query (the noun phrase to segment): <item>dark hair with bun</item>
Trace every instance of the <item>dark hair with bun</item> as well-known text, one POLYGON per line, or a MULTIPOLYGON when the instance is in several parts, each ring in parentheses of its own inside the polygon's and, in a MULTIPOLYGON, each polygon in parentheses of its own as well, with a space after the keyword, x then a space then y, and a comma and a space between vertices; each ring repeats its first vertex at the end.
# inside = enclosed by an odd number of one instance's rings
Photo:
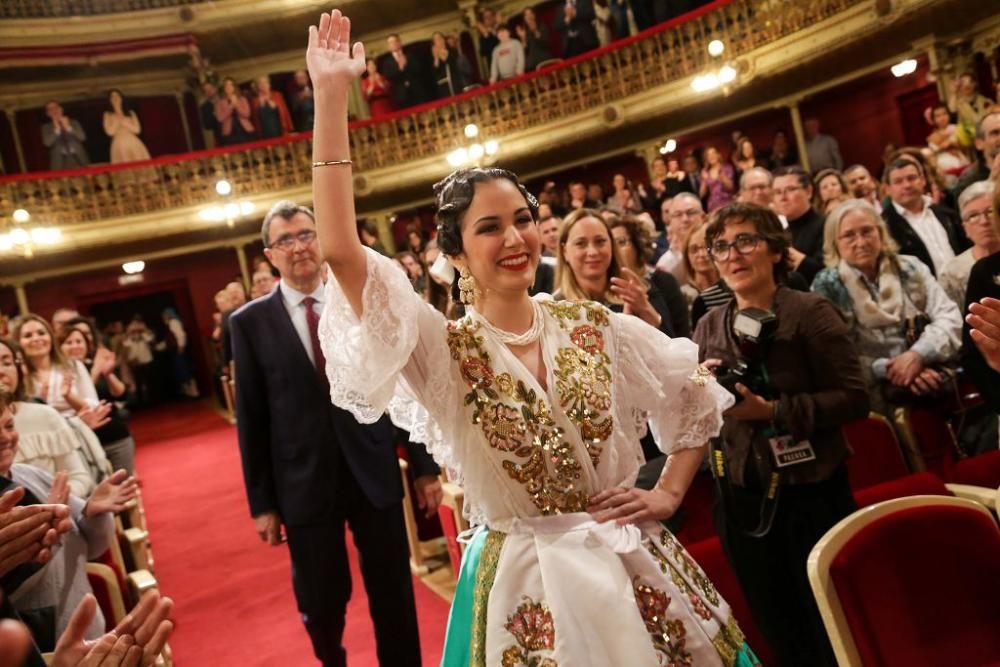
POLYGON ((524 197, 533 219, 537 221, 538 203, 534 196, 528 192, 513 172, 499 168, 472 167, 456 170, 444 179, 434 185, 437 209, 437 241, 441 252, 452 257, 460 254, 463 250, 461 226, 462 219, 473 201, 476 184, 504 179, 515 185, 524 197))

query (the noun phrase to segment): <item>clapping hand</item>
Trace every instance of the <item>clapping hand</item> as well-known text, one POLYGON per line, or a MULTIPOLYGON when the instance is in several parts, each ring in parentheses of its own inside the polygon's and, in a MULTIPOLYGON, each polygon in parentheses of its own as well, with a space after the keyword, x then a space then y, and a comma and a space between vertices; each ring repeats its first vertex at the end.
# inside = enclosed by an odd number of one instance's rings
POLYGON ((90 429, 95 430, 106 424, 110 421, 111 404, 106 401, 101 401, 95 406, 88 406, 80 409, 77 413, 77 417, 87 425, 90 429))
POLYGON ((623 268, 621 272, 622 277, 612 277, 610 290, 624 302, 624 313, 635 315, 655 327, 659 327, 661 318, 649 301, 646 289, 640 277, 632 269, 623 268))
POLYGON ((988 365, 995 371, 1000 373, 1000 300, 992 298, 984 298, 978 303, 971 304, 966 320, 971 327, 970 335, 988 365))
POLYGON ((137 495, 138 484, 136 479, 128 474, 126 470, 120 469, 107 478, 96 487, 88 500, 85 512, 86 516, 94 516, 101 513, 110 512, 119 512, 125 509, 125 505, 137 495))
POLYGON ((85 634, 97 611, 96 599, 90 593, 81 601, 57 643, 51 667, 151 667, 161 653, 173 629, 173 623, 168 618, 173 606, 172 599, 160 597, 159 591, 152 590, 145 593, 136 606, 118 625, 114 630, 93 641, 85 640, 85 634))
POLYGON ((68 508, 63 505, 39 505, 17 506, 26 491, 21 487, 16 487, 0 496, 0 576, 4 576, 18 566, 33 560, 37 562, 44 563, 51 559, 51 548, 58 543, 59 535, 71 529, 68 508))
POLYGON ((68 484, 68 477, 66 472, 58 472, 55 475, 47 497, 47 503, 52 504, 58 504, 65 505, 68 501, 70 490, 68 484))
POLYGON ((318 27, 310 26, 306 60, 310 77, 314 85, 319 89, 330 87, 344 94, 351 82, 360 76, 365 69, 365 47, 359 42, 350 47, 350 20, 338 10, 333 10, 332 14, 322 13, 318 27))
POLYGON ((113 371, 117 363, 116 355, 110 349, 103 347, 99 347, 94 355, 93 366, 100 375, 105 375, 113 371))

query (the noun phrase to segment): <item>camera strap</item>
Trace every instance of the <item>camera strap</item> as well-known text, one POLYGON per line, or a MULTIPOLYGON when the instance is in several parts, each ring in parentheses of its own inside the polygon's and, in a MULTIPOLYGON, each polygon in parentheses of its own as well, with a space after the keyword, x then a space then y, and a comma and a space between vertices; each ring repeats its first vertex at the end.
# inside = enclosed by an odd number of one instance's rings
POLYGON ((737 529, 744 534, 751 537, 762 537, 767 535, 772 527, 779 500, 781 476, 778 470, 771 471, 764 489, 759 511, 757 526, 749 529, 745 527, 736 512, 737 502, 727 470, 727 464, 724 449, 719 444, 719 438, 710 440, 709 447, 709 453, 712 473, 723 504, 737 529))

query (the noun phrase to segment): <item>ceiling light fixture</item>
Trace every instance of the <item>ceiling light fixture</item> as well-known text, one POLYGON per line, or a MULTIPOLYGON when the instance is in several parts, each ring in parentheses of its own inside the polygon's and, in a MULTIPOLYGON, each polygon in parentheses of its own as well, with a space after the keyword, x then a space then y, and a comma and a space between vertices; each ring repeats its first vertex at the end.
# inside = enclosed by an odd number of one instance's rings
POLYGON ((898 78, 909 75, 915 72, 917 68, 917 61, 914 59, 906 59, 892 66, 890 69, 894 77, 898 78))

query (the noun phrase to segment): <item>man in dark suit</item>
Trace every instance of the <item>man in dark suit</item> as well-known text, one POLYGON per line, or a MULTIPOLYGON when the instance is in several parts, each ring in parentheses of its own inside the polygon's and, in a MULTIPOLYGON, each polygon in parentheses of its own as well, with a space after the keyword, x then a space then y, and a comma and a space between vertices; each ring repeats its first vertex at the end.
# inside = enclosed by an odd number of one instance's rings
MULTIPOLYGON (((345 541, 345 520, 361 555, 361 569, 374 625, 379 662, 383 665, 420 665, 421 657, 401 500, 403 496, 392 425, 386 417, 367 427, 332 405, 317 328, 324 297, 320 254, 312 211, 291 202, 278 202, 265 217, 262 228, 266 256, 282 275, 278 289, 236 311, 230 319, 235 364, 238 431, 247 495, 258 534, 267 544, 278 545, 287 540, 293 567, 293 589, 316 655, 324 666, 346 666, 346 654, 341 643, 351 584, 345 541)), ((442 494, 436 466, 421 446, 413 445, 409 453, 418 502, 430 512, 435 510, 442 494)))
POLYGON ((43 144, 49 149, 50 169, 54 171, 87 167, 90 163, 89 156, 84 145, 86 135, 79 122, 66 116, 61 105, 54 101, 48 101, 45 106, 45 112, 50 122, 43 125, 42 132, 43 144))
POLYGON ((901 158, 893 161, 886 167, 884 180, 888 187, 891 203, 883 209, 882 213, 891 234, 898 245, 900 253, 918 257, 935 275, 952 259, 971 245, 962 228, 958 214, 950 208, 935 204, 925 194, 926 180, 921 166, 911 159, 901 158))
POLYGON ((397 34, 391 34, 387 39, 388 53, 378 61, 378 69, 390 83, 394 106, 398 109, 408 108, 432 100, 430 75, 424 61, 417 54, 407 52, 397 34))

